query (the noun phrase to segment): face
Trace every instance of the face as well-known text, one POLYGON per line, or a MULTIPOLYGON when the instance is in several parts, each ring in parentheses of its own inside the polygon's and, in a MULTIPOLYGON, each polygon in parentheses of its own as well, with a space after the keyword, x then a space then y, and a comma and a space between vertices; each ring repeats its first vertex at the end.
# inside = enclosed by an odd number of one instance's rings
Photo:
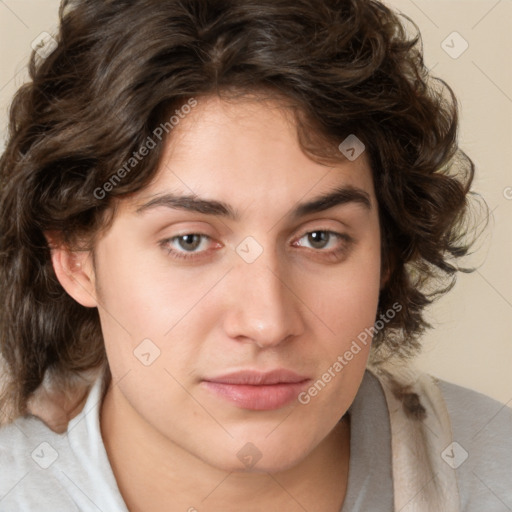
POLYGON ((244 100, 227 103, 211 97, 199 99, 197 106, 174 129, 167 143, 156 178, 145 190, 120 202, 114 223, 95 247, 95 272, 93 279, 109 363, 118 391, 142 419, 166 439, 213 466, 229 471, 241 471, 240 449, 261 458, 256 469, 275 472, 292 466, 308 455, 331 432, 354 399, 365 369, 370 343, 353 345, 359 334, 374 324, 380 286, 380 236, 377 206, 370 169, 364 153, 354 161, 345 160, 329 167, 313 161, 300 150, 293 121, 276 103, 244 100), (255 373, 227 378, 227 374, 246 371, 255 373), (260 380, 270 371, 269 381, 260 380), (334 194, 330 201, 319 199, 334 194))

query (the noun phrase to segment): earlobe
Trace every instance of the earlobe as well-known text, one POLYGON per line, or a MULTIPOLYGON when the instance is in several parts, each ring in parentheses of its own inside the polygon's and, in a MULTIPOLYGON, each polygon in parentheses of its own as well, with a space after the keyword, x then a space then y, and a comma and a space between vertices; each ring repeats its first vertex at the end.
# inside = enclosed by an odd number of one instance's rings
POLYGON ((387 253, 381 261, 380 289, 381 292, 388 285, 392 275, 395 269, 395 259, 396 255, 393 253, 387 253))
POLYGON ((48 242, 51 249, 51 255, 52 263, 56 276, 64 290, 77 302, 85 307, 97 307, 94 269, 92 263, 92 256, 90 251, 72 251, 68 247, 56 244, 53 237, 47 235, 48 242))
POLYGON ((389 267, 387 267, 385 271, 381 273, 380 286, 380 291, 382 291, 384 289, 388 282, 390 277, 390 272, 391 274, 389 267))

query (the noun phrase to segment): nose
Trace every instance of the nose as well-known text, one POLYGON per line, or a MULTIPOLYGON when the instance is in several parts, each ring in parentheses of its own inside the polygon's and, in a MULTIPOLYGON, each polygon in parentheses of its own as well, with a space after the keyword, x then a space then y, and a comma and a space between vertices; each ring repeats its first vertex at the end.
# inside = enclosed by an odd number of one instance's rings
POLYGON ((304 330, 304 323, 300 308, 301 303, 300 298, 295 295, 289 270, 284 269, 277 256, 265 250, 255 262, 248 263, 240 259, 230 273, 228 291, 230 298, 224 322, 224 329, 226 334, 233 339, 254 343, 261 348, 275 346, 289 338, 301 334, 304 330))

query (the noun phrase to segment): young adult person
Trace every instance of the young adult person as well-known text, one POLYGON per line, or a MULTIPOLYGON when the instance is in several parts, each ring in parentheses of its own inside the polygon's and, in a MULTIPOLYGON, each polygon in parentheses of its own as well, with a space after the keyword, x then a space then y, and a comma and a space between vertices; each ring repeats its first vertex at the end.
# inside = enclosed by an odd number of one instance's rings
POLYGON ((152 511, 434 511, 504 510, 512 505, 512 412, 494 400, 416 371, 410 359, 418 351, 425 328, 424 308, 449 288, 470 245, 467 232, 474 165, 457 146, 457 107, 449 86, 427 74, 416 38, 409 39, 397 15, 381 3, 367 0, 173 0, 63 1, 57 48, 43 59, 33 54, 30 81, 13 99, 9 140, 1 161, 1 345, 4 377, 0 402, 4 426, 0 430, 0 510, 152 511))

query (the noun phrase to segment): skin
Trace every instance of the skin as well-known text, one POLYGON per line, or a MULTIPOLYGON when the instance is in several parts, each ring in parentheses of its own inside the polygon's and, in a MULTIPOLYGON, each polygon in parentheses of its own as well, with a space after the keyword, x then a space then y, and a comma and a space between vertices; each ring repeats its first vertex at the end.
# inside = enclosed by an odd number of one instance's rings
POLYGON ((364 153, 354 161, 344 160, 328 166, 314 161, 300 150, 293 120, 277 102, 240 99, 228 103, 216 97, 204 97, 168 138, 156 177, 145 190, 120 201, 113 225, 96 243, 93 264, 91 254, 59 248, 51 253, 57 276, 69 294, 84 306, 98 308, 113 380, 101 406, 101 430, 112 468, 130 511, 260 511, 339 510, 344 500, 348 473, 350 431, 348 417, 341 419, 354 399, 363 376, 370 347, 368 343, 306 406, 295 401, 275 411, 254 411, 238 407, 205 389, 200 380, 243 369, 269 370, 283 366, 316 380, 347 350, 360 332, 374 324, 381 285, 380 232, 377 206, 370 167, 364 153), (136 214, 137 207, 168 192, 224 201, 240 214, 239 220, 159 206, 136 214), (353 201, 298 218, 289 215, 296 206, 342 186, 356 187, 368 194, 370 208, 353 201), (247 263, 235 250, 247 236, 253 237, 264 251, 253 263, 247 263), (161 353, 148 367, 133 355, 137 346, 148 337, 161 353), (248 442, 255 446, 262 458, 252 467, 245 466, 236 455, 248 442), (208 235, 193 249, 179 238, 164 244, 165 239, 196 233, 208 235), (307 236, 314 231, 330 231, 352 237, 350 242, 332 235, 322 243, 307 236), (183 260, 167 252, 167 246, 182 254, 194 253, 197 259, 183 260))

